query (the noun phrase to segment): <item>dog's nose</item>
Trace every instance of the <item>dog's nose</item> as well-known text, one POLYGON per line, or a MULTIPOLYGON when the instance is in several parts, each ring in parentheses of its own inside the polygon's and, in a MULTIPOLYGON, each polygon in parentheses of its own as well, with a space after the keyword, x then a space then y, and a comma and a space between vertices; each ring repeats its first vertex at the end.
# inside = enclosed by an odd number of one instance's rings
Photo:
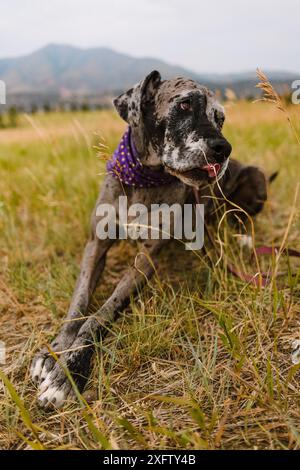
POLYGON ((231 152, 232 148, 230 143, 224 138, 218 137, 214 137, 216 138, 212 138, 208 139, 207 143, 209 147, 215 154, 215 158, 218 160, 222 161, 226 160, 229 156, 231 152))

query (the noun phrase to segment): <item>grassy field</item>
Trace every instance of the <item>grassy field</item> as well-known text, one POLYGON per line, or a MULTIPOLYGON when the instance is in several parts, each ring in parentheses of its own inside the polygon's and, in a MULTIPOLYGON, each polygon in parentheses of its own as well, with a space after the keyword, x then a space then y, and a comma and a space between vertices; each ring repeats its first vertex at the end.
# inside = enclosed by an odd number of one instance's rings
MULTIPOLYGON (((7 358, 3 370, 10 382, 0 388, 0 449, 46 448, 97 449, 101 448, 146 449, 300 449, 300 366, 293 366, 290 357, 292 340, 300 338, 300 263, 282 256, 278 265, 275 260, 262 259, 262 268, 279 274, 270 286, 262 289, 247 285, 226 272, 225 262, 212 268, 207 256, 186 251, 179 243, 172 242, 161 256, 161 264, 156 278, 120 317, 97 352, 93 372, 82 402, 51 413, 40 410, 36 403, 36 390, 29 377, 29 366, 35 352, 55 335, 68 307, 89 227, 89 219, 104 172, 104 162, 96 156, 95 144, 105 141, 110 152, 118 142, 124 125, 112 111, 99 112, 48 114, 31 117, 22 116, 19 128, 0 130, 0 304, 1 340, 6 342, 7 358)), ((295 202, 296 187, 300 180, 300 148, 283 114, 267 103, 232 103, 227 106, 227 120, 224 132, 232 144, 234 158, 259 165, 269 174, 279 169, 279 176, 269 189, 269 200, 264 211, 255 222, 256 244, 280 244, 286 237, 286 245, 299 250, 300 211, 299 200, 295 202)), ((112 249, 100 286, 94 296, 92 310, 97 309, 112 291, 121 274, 134 259, 136 248, 122 241, 112 249)), ((220 235, 224 242, 224 255, 252 273, 255 268, 246 249, 239 248, 233 231, 223 224, 220 235)), ((300 108, 295 106, 289 110, 300 133, 300 108)), ((209 256, 214 264, 217 260, 217 254, 210 250, 209 256)))

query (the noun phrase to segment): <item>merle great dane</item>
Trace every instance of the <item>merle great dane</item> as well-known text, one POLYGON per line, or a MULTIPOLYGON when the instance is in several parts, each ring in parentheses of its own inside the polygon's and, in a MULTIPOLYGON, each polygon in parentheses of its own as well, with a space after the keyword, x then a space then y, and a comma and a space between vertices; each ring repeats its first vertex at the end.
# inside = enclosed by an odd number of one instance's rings
POLYGON ((79 390, 83 390, 89 376, 95 344, 102 338, 111 323, 128 303, 130 299, 153 273, 158 254, 168 240, 143 240, 134 265, 126 271, 112 294, 95 314, 89 316, 89 303, 105 265, 106 254, 115 240, 100 240, 95 233, 99 217, 95 214, 98 204, 107 203, 117 206, 118 197, 126 193, 128 204, 141 203, 148 207, 153 203, 184 204, 193 196, 193 189, 214 188, 217 179, 227 198, 238 204, 252 216, 261 210, 266 199, 266 183, 264 175, 258 168, 245 166, 234 160, 229 160, 231 146, 222 133, 222 127, 225 119, 224 110, 211 91, 192 80, 183 78, 162 80, 159 72, 153 71, 142 81, 114 100, 115 109, 130 127, 134 144, 144 167, 173 176, 168 184, 148 188, 122 184, 113 174, 106 174, 91 220, 91 233, 84 250, 80 272, 66 319, 57 336, 51 344, 51 350, 57 354, 59 362, 45 348, 35 356, 31 368, 31 377, 39 387, 38 400, 43 408, 60 407, 74 395, 72 386, 65 373, 65 367, 69 370, 79 390))

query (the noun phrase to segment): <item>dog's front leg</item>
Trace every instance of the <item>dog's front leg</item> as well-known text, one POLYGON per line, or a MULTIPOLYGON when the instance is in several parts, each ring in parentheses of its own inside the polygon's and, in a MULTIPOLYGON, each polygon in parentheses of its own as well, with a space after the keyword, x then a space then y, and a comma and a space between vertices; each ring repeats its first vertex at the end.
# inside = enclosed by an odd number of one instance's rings
MULTIPOLYGON (((85 321, 91 297, 94 291, 105 264, 106 252, 114 241, 108 240, 100 240, 93 234, 86 245, 83 256, 80 272, 67 316, 61 329, 58 335, 51 343, 51 349, 58 354, 71 346, 81 326, 85 321)), ((45 347, 35 357, 32 363, 31 370, 31 375, 34 382, 41 384, 41 391, 45 386, 44 381, 56 364, 54 359, 45 347)))
MULTIPOLYGON (((154 272, 154 261, 156 255, 166 240, 158 240, 149 242, 150 246, 149 251, 143 250, 137 255, 134 267, 128 269, 122 278, 111 296, 100 309, 98 312, 86 320, 82 325, 79 330, 75 340, 67 352, 59 356, 61 361, 71 374, 79 390, 82 391, 86 383, 90 373, 91 361, 94 351, 95 343, 104 337, 110 324, 129 302, 131 296, 133 295, 144 285, 154 272)), ((40 405, 46 408, 52 406, 61 407, 70 395, 74 395, 71 384, 60 364, 56 362, 55 366, 49 373, 44 381, 44 388, 42 393, 39 397, 39 401, 40 405)))

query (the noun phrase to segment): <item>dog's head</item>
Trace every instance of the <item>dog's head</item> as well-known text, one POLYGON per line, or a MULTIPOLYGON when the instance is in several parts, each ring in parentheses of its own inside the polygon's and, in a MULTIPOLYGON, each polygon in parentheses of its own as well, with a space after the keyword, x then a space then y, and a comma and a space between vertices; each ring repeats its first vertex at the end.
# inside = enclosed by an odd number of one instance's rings
POLYGON ((163 165, 167 171, 189 185, 199 187, 202 181, 212 182, 223 175, 227 167, 231 146, 222 133, 222 127, 225 119, 224 110, 211 91, 192 80, 181 78, 162 81, 159 72, 153 71, 142 81, 114 100, 114 104, 121 117, 131 126, 135 144, 144 164, 151 166, 163 165))

